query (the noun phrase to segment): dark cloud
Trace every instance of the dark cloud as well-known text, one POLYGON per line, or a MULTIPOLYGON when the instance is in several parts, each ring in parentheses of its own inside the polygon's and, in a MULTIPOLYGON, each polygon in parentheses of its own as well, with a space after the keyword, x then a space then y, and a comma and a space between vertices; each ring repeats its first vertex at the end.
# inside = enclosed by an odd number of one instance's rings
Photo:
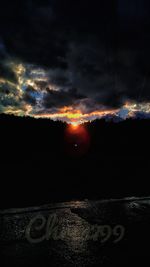
POLYGON ((7 94, 3 95, 0 94, 0 106, 5 107, 9 107, 10 106, 15 107, 19 107, 20 105, 19 101, 16 99, 15 98, 12 94, 12 96, 8 96, 7 94))
POLYGON ((0 78, 5 79, 11 81, 15 83, 17 83, 17 79, 16 75, 12 69, 9 62, 7 62, 8 58, 9 58, 3 41, 0 37, 0 78))
POLYGON ((25 93, 23 97, 23 101, 24 101, 29 104, 34 105, 32 106, 36 105, 36 98, 35 98, 29 93, 25 93))
POLYGON ((3 61, 1 61, 0 64, 0 78, 2 78, 8 80, 12 82, 17 83, 17 79, 16 75, 13 71, 8 63, 7 64, 3 61))
POLYGON ((43 104, 44 108, 48 108, 46 109, 53 108, 60 108, 66 106, 75 104, 78 101, 86 97, 82 95, 77 92, 77 89, 71 89, 67 91, 59 90, 61 91, 55 91, 47 89, 47 91, 44 96, 43 100, 43 104))
MULTIPOLYGON (((16 82, 16 77, 8 65, 4 64, 4 57, 6 57, 4 49, 4 44, 9 54, 13 57, 18 58, 24 62, 36 65, 46 69, 49 77, 49 82, 56 87, 60 90, 58 91, 47 90, 44 94, 43 101, 43 108, 61 107, 66 105, 81 104, 83 109, 87 112, 104 105, 108 108, 114 108, 121 107, 126 100, 142 101, 145 102, 150 100, 150 93, 149 89, 150 81, 149 71, 150 53, 149 49, 150 45, 150 20, 149 16, 150 4, 148 0, 89 1, 85 0, 79 1, 62 0, 24 1, 16 2, 6 0, 1 7, 0 14, 0 36, 2 36, 3 43, 0 41, 0 55, 3 59, 0 63, 0 76, 10 80, 16 82), (70 88, 77 88, 77 90, 70 90, 70 88)), ((33 105, 37 103, 32 91, 32 94, 28 89, 24 95, 24 101, 33 105)), ((36 85, 44 92, 49 86, 48 82, 42 81, 35 81, 36 85)))
POLYGON ((6 82, 7 83, 1 84, 0 85, 0 94, 3 96, 7 95, 8 97, 10 94, 13 95, 15 97, 17 94, 16 87, 12 85, 11 84, 6 82))
MULTIPOLYGON (((35 81, 35 83, 40 89, 41 90, 45 90, 48 85, 48 82, 44 81, 35 81)), ((34 88, 33 87, 33 89, 34 89, 34 88)))
POLYGON ((49 77, 49 79, 51 83, 56 85, 57 86, 63 88, 61 87, 67 88, 71 86, 72 84, 72 83, 69 71, 65 71, 62 69, 56 69, 52 72, 50 72, 49 77))
POLYGON ((22 100, 26 102, 27 104, 31 104, 32 106, 36 105, 36 96, 35 98, 36 91, 33 87, 29 86, 28 86, 25 91, 23 95, 23 96, 22 100))
POLYGON ((26 88, 26 93, 36 93, 36 90, 33 88, 35 87, 29 86, 26 88))
POLYGON ((6 56, 6 52, 4 44, 2 39, 0 37, 0 58, 2 61, 5 57, 6 56))

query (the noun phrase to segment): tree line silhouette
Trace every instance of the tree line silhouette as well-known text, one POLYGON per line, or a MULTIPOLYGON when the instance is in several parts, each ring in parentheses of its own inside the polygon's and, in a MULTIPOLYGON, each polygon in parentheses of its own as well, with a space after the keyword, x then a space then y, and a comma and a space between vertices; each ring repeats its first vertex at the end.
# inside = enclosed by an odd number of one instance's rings
MULTIPOLYGON (((149 162, 150 140, 150 120, 138 120, 130 119, 116 123, 112 121, 107 122, 103 119, 83 124, 90 136, 90 145, 85 154, 72 153, 70 154, 66 148, 68 144, 64 136, 67 124, 62 122, 55 122, 48 119, 36 119, 28 117, 18 117, 2 114, 0 117, 0 134, 1 138, 0 155, 1 183, 1 188, 2 192, 1 197, 1 205, 5 206, 41 204, 53 200, 57 201, 66 199, 101 198, 130 196, 137 195, 149 195, 150 191, 149 186, 149 162)), ((76 149, 73 145, 72 149, 76 149)))

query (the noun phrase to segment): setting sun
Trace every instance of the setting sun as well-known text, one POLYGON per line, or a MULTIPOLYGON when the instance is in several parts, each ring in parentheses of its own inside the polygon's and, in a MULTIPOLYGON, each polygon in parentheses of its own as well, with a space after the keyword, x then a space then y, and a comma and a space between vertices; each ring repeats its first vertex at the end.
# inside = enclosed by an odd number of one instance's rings
POLYGON ((66 147, 67 153, 69 153, 71 155, 77 156, 85 154, 89 148, 90 144, 90 136, 88 131, 84 125, 76 122, 71 122, 71 123, 67 125, 65 132, 66 147))
POLYGON ((81 132, 83 127, 83 126, 76 122, 72 122, 72 123, 68 125, 68 130, 71 135, 71 133, 74 134, 78 132, 81 132))
POLYGON ((79 124, 75 122, 76 123, 73 123, 70 125, 72 129, 76 129, 79 128, 79 124))

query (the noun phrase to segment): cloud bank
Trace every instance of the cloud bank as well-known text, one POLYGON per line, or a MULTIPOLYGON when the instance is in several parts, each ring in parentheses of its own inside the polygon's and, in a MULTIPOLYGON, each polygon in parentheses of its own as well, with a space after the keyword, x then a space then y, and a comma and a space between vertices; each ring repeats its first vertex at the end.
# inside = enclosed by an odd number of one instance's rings
POLYGON ((91 120, 102 117, 108 114, 120 116, 124 118, 128 116, 133 116, 135 112, 139 112, 149 113, 150 109, 150 75, 149 71, 150 53, 149 49, 150 45, 149 31, 150 27, 150 22, 149 15, 150 5, 147 0, 130 1, 124 0, 112 1, 108 0, 100 4, 99 1, 77 1, 73 2, 68 0, 22 1, 18 4, 14 2, 6 0, 2 6, 0 12, 0 113, 8 113, 22 116, 26 115, 36 117, 49 117, 55 120, 60 119, 69 122, 81 122, 91 120))

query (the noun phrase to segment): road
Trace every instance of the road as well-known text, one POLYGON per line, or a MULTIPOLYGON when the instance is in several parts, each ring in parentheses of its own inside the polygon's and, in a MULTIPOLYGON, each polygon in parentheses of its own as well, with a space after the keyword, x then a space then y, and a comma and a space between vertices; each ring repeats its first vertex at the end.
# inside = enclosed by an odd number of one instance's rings
POLYGON ((144 265, 150 262, 149 256, 150 230, 150 198, 128 198, 126 199, 117 200, 91 201, 87 200, 83 201, 73 201, 64 203, 52 204, 39 207, 33 207, 21 209, 14 209, 4 210, 0 212, 0 251, 1 255, 0 260, 0 266, 55 266, 82 266, 88 267, 95 266, 124 266, 140 264, 144 265))

